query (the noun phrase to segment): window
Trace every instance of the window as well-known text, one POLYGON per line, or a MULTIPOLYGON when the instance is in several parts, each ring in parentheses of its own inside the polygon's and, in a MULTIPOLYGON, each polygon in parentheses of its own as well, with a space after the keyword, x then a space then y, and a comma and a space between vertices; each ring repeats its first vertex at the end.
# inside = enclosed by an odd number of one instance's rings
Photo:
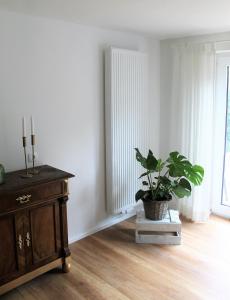
POLYGON ((226 66, 226 110, 225 137, 225 150, 224 159, 223 176, 222 197, 222 205, 225 205, 230 206, 230 102, 229 79, 230 81, 229 74, 229 66, 226 66))
POLYGON ((230 53, 225 53, 217 55, 216 82, 216 92, 214 120, 215 124, 214 141, 213 150, 215 159, 213 173, 214 171, 213 192, 213 205, 212 209, 214 213, 227 217, 230 217, 230 53))

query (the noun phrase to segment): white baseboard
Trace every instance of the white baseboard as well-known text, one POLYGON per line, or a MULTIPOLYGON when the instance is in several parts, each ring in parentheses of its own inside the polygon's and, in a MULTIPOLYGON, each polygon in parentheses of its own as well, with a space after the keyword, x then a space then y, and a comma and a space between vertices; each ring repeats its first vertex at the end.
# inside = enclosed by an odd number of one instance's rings
POLYGON ((107 228, 111 226, 121 222, 131 217, 136 215, 136 212, 133 211, 129 213, 123 213, 115 216, 111 216, 106 219, 98 224, 98 225, 92 228, 86 232, 82 233, 82 234, 70 237, 69 238, 69 244, 71 244, 84 238, 97 232, 107 228))

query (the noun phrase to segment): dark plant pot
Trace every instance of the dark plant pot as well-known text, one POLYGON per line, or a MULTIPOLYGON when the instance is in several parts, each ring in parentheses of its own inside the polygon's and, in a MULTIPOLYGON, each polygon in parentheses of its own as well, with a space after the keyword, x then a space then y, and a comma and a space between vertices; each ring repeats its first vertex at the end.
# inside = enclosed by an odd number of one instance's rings
POLYGON ((145 215, 147 219, 156 220, 160 220, 164 219, 167 213, 168 207, 168 202, 170 201, 144 201, 143 203, 144 205, 145 215))

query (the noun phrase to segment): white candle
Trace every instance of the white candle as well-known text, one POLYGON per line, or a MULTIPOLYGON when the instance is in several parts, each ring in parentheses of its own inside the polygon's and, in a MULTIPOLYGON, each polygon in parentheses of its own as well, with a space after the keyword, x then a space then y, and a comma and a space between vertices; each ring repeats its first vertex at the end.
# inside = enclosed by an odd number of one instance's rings
POLYGON ((35 134, 34 129, 34 120, 32 116, 31 117, 31 135, 34 135, 35 134))
POLYGON ((23 137, 26 137, 26 121, 25 117, 23 117, 22 122, 22 133, 23 137))

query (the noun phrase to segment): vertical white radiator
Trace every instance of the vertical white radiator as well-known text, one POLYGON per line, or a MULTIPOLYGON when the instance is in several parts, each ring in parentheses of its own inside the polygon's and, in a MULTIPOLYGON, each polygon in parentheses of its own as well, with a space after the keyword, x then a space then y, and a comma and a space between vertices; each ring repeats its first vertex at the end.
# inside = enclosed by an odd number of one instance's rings
POLYGON ((146 54, 139 52, 114 48, 110 48, 106 53, 105 70, 105 98, 106 110, 105 108, 106 126, 106 171, 107 209, 109 213, 114 214, 119 213, 131 207, 135 204, 135 193, 140 188, 140 184, 138 180, 141 170, 136 161, 134 148, 137 147, 142 151, 146 152, 149 147, 150 135, 148 83, 148 58, 146 54))

